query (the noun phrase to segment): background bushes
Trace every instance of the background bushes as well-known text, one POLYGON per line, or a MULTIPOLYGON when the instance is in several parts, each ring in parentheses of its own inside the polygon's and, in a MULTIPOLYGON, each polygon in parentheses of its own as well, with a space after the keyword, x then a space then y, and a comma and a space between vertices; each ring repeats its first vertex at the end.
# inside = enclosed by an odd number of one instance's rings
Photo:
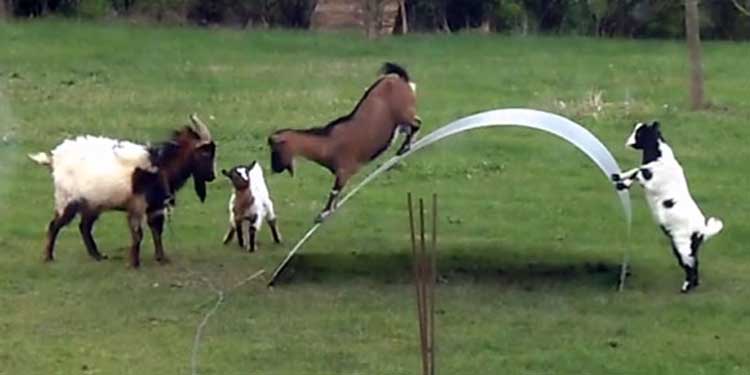
MULTIPOLYGON (((411 31, 457 31, 467 29, 513 33, 544 33, 643 38, 682 38, 684 34, 683 0, 406 0, 407 17, 411 31)), ((308 28, 316 0, 0 0, 5 6, 6 13, 19 18, 40 17, 55 14, 67 17, 99 18, 106 17, 140 17, 159 22, 226 25, 246 27, 279 27, 308 28)), ((702 33, 705 38, 724 39, 750 39, 750 16, 742 14, 731 0, 703 0, 701 4, 702 33)), ((742 6, 750 7, 750 0, 733 0, 742 6)))

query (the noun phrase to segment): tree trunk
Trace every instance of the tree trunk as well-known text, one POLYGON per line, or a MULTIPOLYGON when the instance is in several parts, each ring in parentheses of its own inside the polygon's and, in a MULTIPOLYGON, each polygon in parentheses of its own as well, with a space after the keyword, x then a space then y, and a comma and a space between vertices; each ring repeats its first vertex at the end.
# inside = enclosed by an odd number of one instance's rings
POLYGON ((401 28, 402 34, 407 34, 408 32, 408 25, 406 9, 405 2, 407 0, 400 0, 399 3, 401 18, 401 28))
POLYGON ((4 19, 7 15, 8 16, 6 0, 0 0, 0 20, 4 19))
POLYGON ((690 83, 691 107, 694 111, 704 108, 704 81, 701 51, 698 0, 685 0, 685 22, 690 68, 690 83))
POLYGON ((374 39, 380 36, 382 20, 382 9, 384 1, 382 0, 364 0, 363 3, 364 22, 365 26, 366 34, 369 39, 374 39))

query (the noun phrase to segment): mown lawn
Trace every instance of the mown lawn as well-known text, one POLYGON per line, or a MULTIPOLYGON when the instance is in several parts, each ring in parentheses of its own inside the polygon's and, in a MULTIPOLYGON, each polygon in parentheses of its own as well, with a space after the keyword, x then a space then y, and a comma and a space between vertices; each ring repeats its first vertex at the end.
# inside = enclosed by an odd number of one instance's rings
POLYGON ((144 266, 136 272, 125 267, 129 235, 121 214, 111 213, 98 222, 96 239, 111 259, 97 264, 87 257, 75 224, 63 230, 54 264, 41 263, 44 232, 52 210, 52 184, 48 172, 25 159, 26 152, 48 150, 69 135, 100 134, 144 142, 161 140, 195 111, 210 121, 218 146, 219 168, 257 159, 268 167, 267 135, 275 128, 316 126, 350 110, 383 61, 392 60, 405 64, 419 85, 419 110, 427 132, 465 115, 493 108, 528 107, 560 113, 586 126, 609 147, 624 168, 637 164, 641 156, 622 147, 634 122, 657 119, 686 170, 694 196, 706 212, 724 219, 726 231, 706 244, 702 253, 702 286, 688 296, 678 294, 682 273, 645 205, 640 189, 633 189, 635 216, 630 237, 609 183, 583 154, 553 136, 523 129, 484 130, 453 137, 415 155, 361 192, 312 238, 282 284, 270 291, 260 278, 226 293, 226 301, 206 325, 197 360, 201 374, 417 374, 420 366, 405 201, 407 191, 426 197, 439 193, 438 367, 440 374, 750 374, 750 272, 748 187, 750 80, 745 64, 750 48, 747 43, 706 42, 704 52, 710 111, 688 112, 686 52, 681 42, 461 35, 420 35, 371 41, 353 35, 138 27, 56 22, 0 23, 0 374, 189 374, 195 328, 217 299, 209 283, 226 290, 262 268, 267 278, 323 205, 333 179, 320 166, 300 161, 294 179, 284 175, 267 176, 287 244, 274 246, 265 227, 259 253, 249 254, 219 244, 226 226, 229 181, 217 178, 202 206, 188 186, 178 195, 178 207, 164 238, 173 264, 161 267, 153 261, 150 236, 144 241, 144 266), (625 292, 616 292, 617 267, 625 251, 630 251, 633 272, 625 292))

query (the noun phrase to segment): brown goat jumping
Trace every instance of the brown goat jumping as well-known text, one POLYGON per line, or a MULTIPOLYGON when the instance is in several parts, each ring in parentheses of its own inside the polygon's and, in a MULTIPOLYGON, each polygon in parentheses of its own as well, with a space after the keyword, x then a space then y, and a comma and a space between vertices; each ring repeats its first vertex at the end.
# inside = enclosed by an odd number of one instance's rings
POLYGON ((164 253, 161 236, 163 230, 165 210, 173 203, 175 194, 192 176, 196 193, 202 202, 206 196, 206 183, 215 180, 214 169, 215 145, 207 128, 196 116, 191 115, 191 124, 175 132, 169 141, 149 147, 129 142, 100 137, 84 136, 64 141, 51 152, 29 155, 31 159, 40 164, 49 166, 53 175, 55 187, 55 215, 49 224, 45 249, 45 261, 54 260, 54 247, 58 232, 80 213, 81 221, 79 228, 88 253, 96 260, 107 259, 99 251, 92 235, 93 226, 102 212, 110 210, 126 211, 132 239, 130 251, 130 263, 133 268, 140 266, 140 246, 143 236, 141 226, 146 217, 153 236, 156 260, 161 263, 169 262, 164 253))
POLYGON ((406 134, 404 141, 397 153, 402 154, 409 150, 413 139, 420 128, 421 122, 416 110, 416 86, 410 79, 405 69, 393 63, 386 63, 381 70, 381 76, 366 91, 351 113, 335 120, 323 127, 298 130, 286 129, 276 131, 269 137, 268 142, 271 149, 271 162, 273 172, 280 173, 286 170, 293 176, 293 160, 295 156, 300 155, 325 167, 335 175, 335 181, 326 206, 315 221, 322 221, 336 209, 338 195, 351 177, 359 170, 362 165, 376 158, 390 146, 399 131, 406 134))

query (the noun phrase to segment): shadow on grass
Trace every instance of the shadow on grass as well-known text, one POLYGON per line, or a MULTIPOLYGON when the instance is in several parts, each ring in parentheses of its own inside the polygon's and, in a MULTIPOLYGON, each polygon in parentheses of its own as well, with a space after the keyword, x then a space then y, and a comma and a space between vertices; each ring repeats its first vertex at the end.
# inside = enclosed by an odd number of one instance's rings
MULTIPOLYGON (((472 247, 470 254, 464 249, 441 248, 437 261, 439 283, 451 284, 472 283, 507 285, 528 290, 549 286, 572 285, 602 289, 612 289, 617 287, 621 264, 576 254, 565 254, 560 250, 551 250, 533 249, 527 257, 522 249, 509 250, 495 246, 477 249, 472 247), (551 254, 547 257, 540 257, 540 253, 551 254)), ((297 255, 281 277, 280 284, 297 283, 338 283, 360 279, 370 280, 384 284, 400 284, 411 283, 413 276, 411 251, 404 249, 404 252, 376 253, 347 252, 343 253, 303 253, 297 255)))

